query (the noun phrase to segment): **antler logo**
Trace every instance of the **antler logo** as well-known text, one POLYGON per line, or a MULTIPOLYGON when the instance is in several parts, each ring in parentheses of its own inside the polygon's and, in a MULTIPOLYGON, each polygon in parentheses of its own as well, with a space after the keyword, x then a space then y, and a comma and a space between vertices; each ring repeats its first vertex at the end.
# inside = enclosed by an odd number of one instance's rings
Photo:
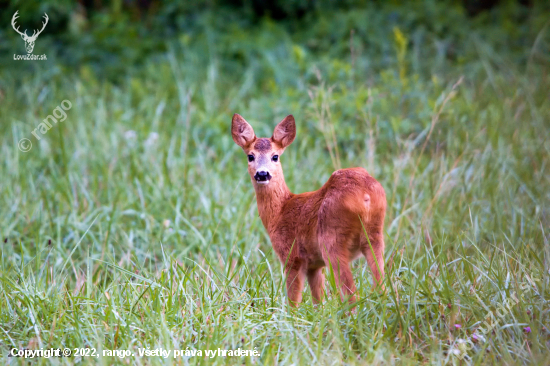
POLYGON ((20 34, 24 41, 27 53, 32 53, 34 46, 36 40, 38 36, 44 29, 47 24, 49 19, 46 12, 44 16, 45 20, 43 23, 42 29, 37 32, 35 29, 31 37, 26 34, 27 29, 23 33, 19 31, 19 27, 16 27, 16 20, 18 17, 18 11, 15 11, 17 12, 13 15, 11 23, 13 28, 16 32, 20 34))

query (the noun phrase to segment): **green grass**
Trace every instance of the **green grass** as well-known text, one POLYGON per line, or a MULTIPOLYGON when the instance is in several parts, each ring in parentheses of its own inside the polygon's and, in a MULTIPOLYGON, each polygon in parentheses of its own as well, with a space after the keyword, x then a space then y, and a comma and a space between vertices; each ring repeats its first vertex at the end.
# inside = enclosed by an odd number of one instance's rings
MULTIPOLYGON (((252 33, 233 28, 229 34, 213 31, 189 44, 187 39, 171 44, 169 52, 147 61, 117 84, 99 78, 85 65, 76 71, 49 64, 26 66, 29 72, 2 72, 0 87, 1 142, 0 153, 0 231, 2 239, 0 265, 0 359, 3 364, 25 364, 22 359, 7 358, 9 348, 62 348, 129 349, 137 354, 138 348, 191 349, 257 349, 261 357, 163 359, 158 357, 82 358, 80 364, 328 364, 548 364, 550 360, 549 268, 550 254, 550 102, 549 33, 538 17, 538 29, 527 29, 521 44, 507 49, 489 26, 458 43, 464 55, 452 60, 437 56, 444 39, 411 23, 396 31, 373 16, 379 35, 357 32, 354 41, 345 31, 338 43, 343 53, 323 49, 323 23, 290 37, 283 28, 266 20, 252 33), (281 268, 257 213, 254 192, 246 171, 246 157, 230 138, 230 121, 236 111, 245 117, 260 136, 271 136, 274 125, 291 112, 297 119, 298 137, 281 158, 288 186, 296 193, 318 189, 336 168, 363 166, 382 183, 387 193, 385 295, 373 291, 371 274, 363 258, 353 264, 358 302, 355 313, 340 301, 328 280, 325 304, 314 308, 308 288, 299 309, 288 308, 281 268), (55 125, 38 141, 30 132, 65 99, 73 103, 65 121, 55 125), (462 361, 454 355, 485 321, 499 323, 479 340, 462 361), (25 154, 16 147, 20 138, 29 138, 34 146, 25 154), (312 45, 305 38, 317 34, 319 43, 312 45), (505 312, 497 308, 515 298, 505 312)), ((334 24, 362 18, 353 11, 334 14, 334 24)), ((36 364, 73 364, 74 358, 34 360, 36 364)), ((500 36, 516 35, 517 27, 500 36)), ((464 32, 474 25, 464 22, 464 32)))

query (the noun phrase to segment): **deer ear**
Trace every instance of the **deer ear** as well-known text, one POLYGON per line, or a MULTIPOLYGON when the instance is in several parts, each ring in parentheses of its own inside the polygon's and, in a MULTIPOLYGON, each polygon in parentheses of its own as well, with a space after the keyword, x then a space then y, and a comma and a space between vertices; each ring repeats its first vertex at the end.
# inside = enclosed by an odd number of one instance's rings
POLYGON ((296 134, 295 118, 292 115, 288 115, 275 127, 272 139, 276 142, 280 144, 284 149, 294 141, 296 134))
POLYGON ((241 147, 244 148, 256 139, 256 137, 252 127, 248 124, 244 118, 238 114, 234 114, 232 121, 232 128, 231 126, 232 137, 235 143, 241 147))

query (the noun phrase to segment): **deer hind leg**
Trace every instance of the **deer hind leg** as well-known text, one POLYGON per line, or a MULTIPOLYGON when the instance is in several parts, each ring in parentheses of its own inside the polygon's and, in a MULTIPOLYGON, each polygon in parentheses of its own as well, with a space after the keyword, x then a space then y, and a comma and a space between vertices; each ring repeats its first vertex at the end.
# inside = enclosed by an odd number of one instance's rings
POLYGON ((363 233, 361 240, 361 248, 362 252, 365 257, 374 277, 374 287, 384 291, 383 279, 384 275, 384 248, 385 246, 382 232, 370 232, 367 238, 363 233))
POLYGON ((326 247, 321 249, 323 252, 323 258, 326 265, 331 267, 337 284, 340 290, 340 294, 342 301, 348 300, 351 304, 355 302, 355 295, 356 289, 349 263, 350 261, 349 256, 344 253, 348 249, 344 249, 348 247, 347 242, 338 243, 338 245, 335 240, 333 241, 328 241, 326 247))
POLYGON ((348 261, 343 260, 337 256, 333 256, 330 258, 330 262, 336 281, 336 282, 340 289, 340 294, 342 301, 348 300, 350 303, 354 303, 356 300, 355 296, 356 288, 348 261))
POLYGON ((319 210, 317 228, 317 240, 325 265, 332 269, 340 294, 342 300, 348 299, 349 303, 354 303, 356 288, 349 264, 353 259, 354 253, 354 239, 356 239, 356 233, 358 224, 357 215, 353 212, 349 210, 345 203, 345 198, 340 190, 334 189, 327 192, 319 210))
POLYGON ((286 275, 286 281, 287 295, 291 306, 297 307, 301 303, 302 299, 302 293, 304 285, 305 273, 305 269, 302 263, 289 263, 285 269, 286 275))
POLYGON ((323 268, 318 268, 316 269, 311 269, 307 271, 307 278, 311 291, 313 299, 313 304, 317 304, 321 303, 324 297, 324 289, 325 277, 323 273, 323 268))

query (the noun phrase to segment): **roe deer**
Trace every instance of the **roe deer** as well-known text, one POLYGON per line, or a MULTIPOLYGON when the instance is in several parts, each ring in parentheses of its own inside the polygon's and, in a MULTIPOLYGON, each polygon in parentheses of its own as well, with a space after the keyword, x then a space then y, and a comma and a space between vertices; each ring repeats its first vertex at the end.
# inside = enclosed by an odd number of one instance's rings
POLYGON ((287 294, 291 305, 296 306, 301 302, 305 276, 309 283, 314 303, 320 303, 324 296, 324 276, 322 268, 330 264, 339 287, 341 298, 354 302, 356 289, 349 264, 361 254, 365 256, 375 279, 375 285, 383 289, 384 263, 384 251, 383 228, 386 205, 385 191, 379 182, 372 177, 362 168, 336 170, 324 185, 317 191, 298 194, 291 193, 285 182, 279 158, 296 137, 295 118, 290 114, 275 127, 272 138, 257 138, 251 126, 240 115, 234 114, 231 131, 234 142, 242 148, 248 157, 248 169, 256 194, 259 216, 270 237, 274 250, 285 267, 287 294))

